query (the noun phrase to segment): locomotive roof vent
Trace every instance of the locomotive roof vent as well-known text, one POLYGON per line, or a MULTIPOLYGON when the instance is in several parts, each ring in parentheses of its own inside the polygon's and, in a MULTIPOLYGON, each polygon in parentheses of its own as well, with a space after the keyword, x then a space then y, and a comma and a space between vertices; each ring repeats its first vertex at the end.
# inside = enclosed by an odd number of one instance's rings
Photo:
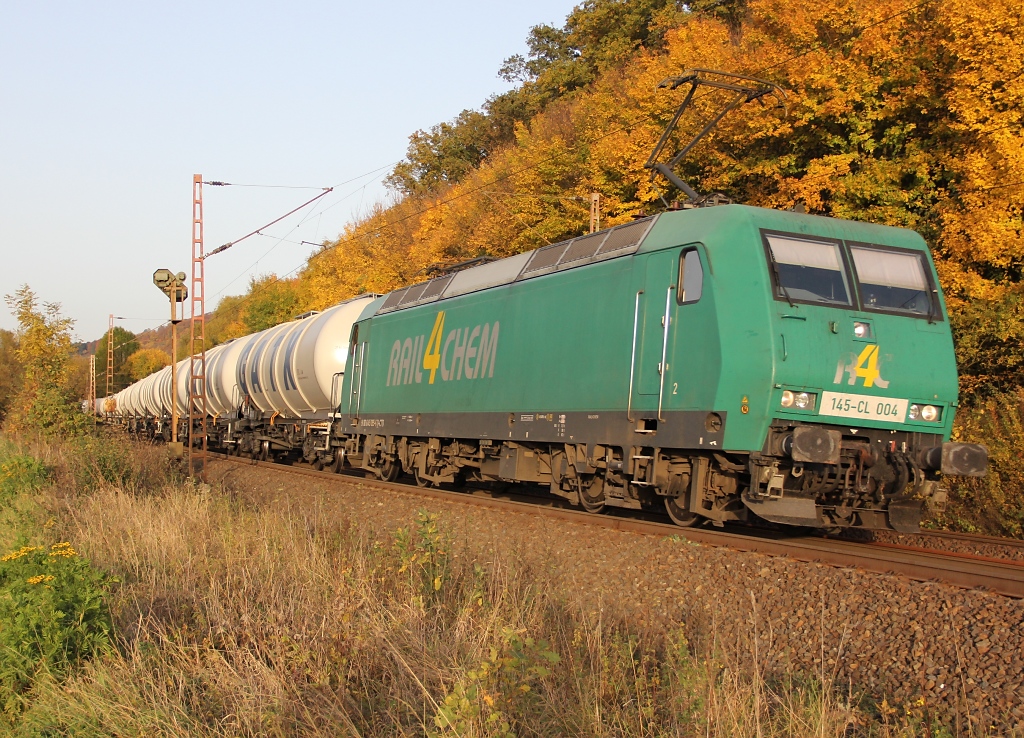
POLYGON ((591 234, 582 236, 503 259, 486 263, 449 274, 390 293, 376 313, 381 314, 506 284, 635 253, 657 219, 655 215, 591 234))

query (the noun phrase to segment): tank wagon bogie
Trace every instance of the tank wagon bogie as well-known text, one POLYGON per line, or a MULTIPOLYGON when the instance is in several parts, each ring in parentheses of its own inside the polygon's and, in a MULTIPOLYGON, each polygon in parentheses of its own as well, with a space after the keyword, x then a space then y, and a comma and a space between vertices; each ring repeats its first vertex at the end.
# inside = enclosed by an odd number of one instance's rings
MULTIPOLYGON (((284 454, 316 464, 367 470, 387 480, 406 473, 423 485, 518 481, 537 485, 592 512, 609 506, 665 509, 679 525, 763 519, 787 526, 916 529, 925 505, 943 501, 942 474, 983 474, 987 459, 983 447, 949 442, 958 391, 950 328, 928 248, 917 234, 902 229, 732 205, 667 213, 442 276, 380 297, 368 296, 227 344, 208 360, 215 420, 211 440, 230 451, 261 457, 284 454)), ((169 406, 154 383, 147 411, 169 406)), ((119 402, 132 414, 137 403, 131 394, 119 402)))

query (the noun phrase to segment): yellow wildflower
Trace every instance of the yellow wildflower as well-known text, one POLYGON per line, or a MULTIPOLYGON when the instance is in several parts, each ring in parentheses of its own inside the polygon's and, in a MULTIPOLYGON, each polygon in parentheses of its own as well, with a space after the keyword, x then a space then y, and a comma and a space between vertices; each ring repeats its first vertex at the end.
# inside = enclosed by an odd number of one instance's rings
POLYGON ((55 578, 51 575, 38 575, 26 579, 27 583, 34 585, 43 582, 50 582, 55 578))
POLYGON ((0 557, 0 562, 12 561, 27 555, 35 551, 42 550, 42 547, 36 546, 23 546, 20 550, 9 553, 2 557, 0 557))
POLYGON ((59 557, 70 558, 76 556, 77 552, 73 548, 69 542, 62 542, 53 545, 49 554, 50 557, 59 557))

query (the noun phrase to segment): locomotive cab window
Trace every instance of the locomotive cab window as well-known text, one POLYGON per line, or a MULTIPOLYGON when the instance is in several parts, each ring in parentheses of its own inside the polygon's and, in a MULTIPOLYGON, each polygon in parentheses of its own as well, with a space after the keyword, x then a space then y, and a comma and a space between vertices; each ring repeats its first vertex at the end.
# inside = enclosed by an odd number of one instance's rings
POLYGON ((850 244, 850 250, 858 281, 863 309, 915 314, 923 316, 933 314, 932 289, 928 276, 928 270, 924 255, 919 252, 887 249, 881 247, 850 244))
POLYGON ((765 238, 777 299, 813 303, 849 306, 851 302, 846 270, 839 242, 810 240, 787 236, 766 234, 765 238))
POLYGON ((679 273, 677 293, 677 301, 680 305, 699 301, 702 295, 703 281, 703 269, 698 251, 693 247, 681 253, 679 265, 679 273))

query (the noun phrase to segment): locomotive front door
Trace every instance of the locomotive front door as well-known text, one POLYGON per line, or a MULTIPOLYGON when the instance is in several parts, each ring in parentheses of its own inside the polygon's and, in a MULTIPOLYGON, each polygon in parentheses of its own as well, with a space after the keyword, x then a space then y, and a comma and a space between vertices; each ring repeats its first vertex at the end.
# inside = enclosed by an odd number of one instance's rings
POLYGON ((645 418, 654 418, 665 390, 669 368, 667 362, 672 353, 672 334, 671 327, 676 313, 676 302, 673 298, 676 284, 678 253, 674 251, 664 251, 650 254, 639 271, 642 277, 636 286, 634 358, 631 406, 645 418))

